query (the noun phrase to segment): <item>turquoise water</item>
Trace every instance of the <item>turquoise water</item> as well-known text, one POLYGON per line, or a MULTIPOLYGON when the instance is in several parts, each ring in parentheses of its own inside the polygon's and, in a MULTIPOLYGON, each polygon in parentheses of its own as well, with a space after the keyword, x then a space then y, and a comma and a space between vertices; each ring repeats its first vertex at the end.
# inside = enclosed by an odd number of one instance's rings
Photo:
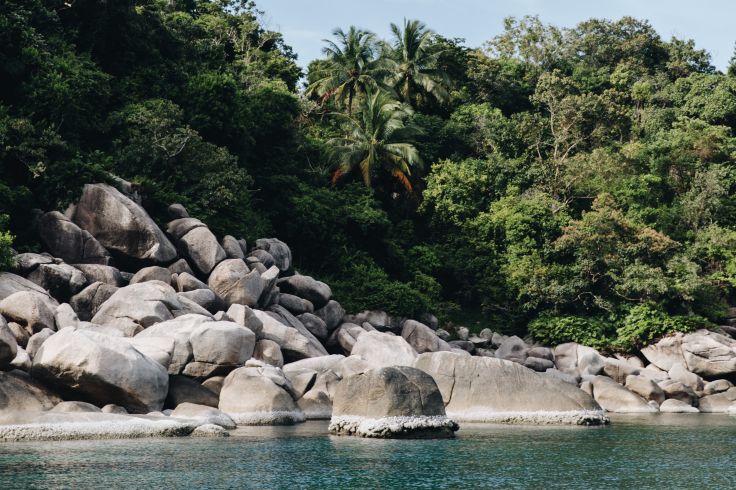
POLYGON ((736 417, 715 415, 660 415, 614 417, 612 426, 600 428, 464 425, 455 440, 374 440, 326 436, 326 423, 310 422, 293 427, 240 429, 229 439, 158 439, 0 444, 0 489, 27 488, 143 488, 147 489, 196 488, 227 489, 231 488, 316 489, 358 488, 536 488, 736 488, 736 417))

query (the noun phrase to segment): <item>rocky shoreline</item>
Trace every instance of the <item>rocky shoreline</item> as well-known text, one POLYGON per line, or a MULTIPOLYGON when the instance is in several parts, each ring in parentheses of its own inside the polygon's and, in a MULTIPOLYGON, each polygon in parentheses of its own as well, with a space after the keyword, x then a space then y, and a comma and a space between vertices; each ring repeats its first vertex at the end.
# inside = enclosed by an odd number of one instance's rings
POLYGON ((591 348, 571 343, 548 348, 486 329, 473 336, 463 327, 443 331, 429 313, 419 320, 396 318, 378 310, 347 314, 324 282, 294 272, 289 246, 275 238, 260 239, 252 246, 230 235, 218 239, 203 222, 190 217, 181 205, 171 205, 165 232, 157 226, 132 194, 103 184, 88 184, 77 203, 64 213, 37 211, 36 230, 46 252, 17 254, 13 272, 0 272, 0 441, 177 436, 223 436, 238 425, 296 424, 311 419, 330 419, 330 433, 368 437, 451 437, 461 422, 533 424, 599 425, 609 423, 606 413, 729 412, 736 410, 736 341, 725 333, 701 331, 667 337, 633 355, 608 357, 591 348))

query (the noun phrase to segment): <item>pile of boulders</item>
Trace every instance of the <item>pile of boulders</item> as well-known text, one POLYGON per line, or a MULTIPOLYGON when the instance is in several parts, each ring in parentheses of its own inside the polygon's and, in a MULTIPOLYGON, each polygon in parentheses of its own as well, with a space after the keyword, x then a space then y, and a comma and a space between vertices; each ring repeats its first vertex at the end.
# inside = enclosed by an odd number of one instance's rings
POLYGON ((13 271, 0 273, 0 439, 166 435, 222 435, 238 424, 292 424, 308 419, 330 419, 333 433, 380 437, 451 436, 459 420, 589 424, 607 423, 602 407, 611 411, 726 410, 736 395, 727 377, 736 371, 736 351, 730 339, 707 331, 669 338, 641 352, 652 363, 646 367, 636 358, 606 358, 591 349, 571 343, 549 349, 486 330, 472 336, 467 329, 441 330, 434 316, 424 314, 419 320, 396 318, 377 310, 347 315, 326 283, 294 272, 289 246, 275 238, 257 239, 252 246, 230 235, 219 238, 202 222, 189 216, 182 205, 172 204, 164 231, 153 221, 133 195, 104 184, 86 184, 79 201, 65 212, 37 212, 35 227, 46 252, 17 254, 13 271), (65 432, 60 436, 53 425, 64 422, 65 432))

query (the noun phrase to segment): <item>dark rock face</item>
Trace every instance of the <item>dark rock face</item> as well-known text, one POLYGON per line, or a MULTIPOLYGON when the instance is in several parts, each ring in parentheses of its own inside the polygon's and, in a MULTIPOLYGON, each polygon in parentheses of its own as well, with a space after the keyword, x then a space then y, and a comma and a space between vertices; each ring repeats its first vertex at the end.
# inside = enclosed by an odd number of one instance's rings
POLYGON ((214 393, 197 382, 185 376, 179 375, 171 375, 169 378, 169 389, 167 397, 165 401, 164 408, 175 408, 182 403, 191 403, 217 408, 219 401, 219 397, 214 393))
POLYGON ((85 321, 90 321, 102 304, 110 298, 118 288, 101 282, 94 282, 88 286, 83 290, 71 298, 70 304, 80 320, 85 321))
POLYGON ((290 269, 292 261, 292 256, 290 248, 283 242, 274 238, 268 238, 264 239, 260 239, 256 241, 255 249, 263 250, 269 253, 273 258, 276 266, 282 271, 286 271, 290 269))
POLYGON ((315 311, 315 315, 321 318, 324 322, 329 332, 331 332, 336 328, 343 323, 343 318, 345 315, 345 310, 336 300, 330 300, 321 308, 315 311))
POLYGON ((41 264, 36 267, 34 271, 29 274, 27 278, 40 286, 51 293, 50 294, 61 301, 68 301, 70 297, 83 289, 87 284, 87 279, 81 271, 65 263, 58 264, 41 264))
POLYGON ((277 283, 282 293, 292 294, 301 298, 305 299, 313 304, 314 308, 321 308, 326 305, 332 295, 332 291, 328 285, 309 276, 301 275, 296 275, 280 279, 277 283))
POLYGON ((36 225, 39 237, 47 249, 52 255, 72 264, 84 263, 109 265, 112 259, 108 251, 88 232, 82 229, 58 211, 51 211, 40 216, 36 225))
POLYGON ((176 249, 160 229, 140 206, 111 186, 103 184, 88 184, 84 186, 82 195, 74 211, 73 220, 79 227, 89 232, 105 248, 125 261, 141 263, 170 263, 177 257, 176 249))

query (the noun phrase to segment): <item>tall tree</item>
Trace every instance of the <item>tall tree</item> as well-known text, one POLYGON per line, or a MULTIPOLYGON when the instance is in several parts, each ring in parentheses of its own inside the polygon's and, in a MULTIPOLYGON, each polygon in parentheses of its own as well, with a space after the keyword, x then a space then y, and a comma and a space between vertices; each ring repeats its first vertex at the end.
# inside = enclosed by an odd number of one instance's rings
POLYGON ((416 98, 421 95, 430 95, 440 101, 446 100, 448 96, 449 77, 439 65, 438 60, 441 52, 433 42, 434 32, 427 28, 425 24, 417 20, 405 20, 402 27, 392 23, 391 28, 394 37, 391 49, 391 54, 396 64, 391 81, 396 90, 403 101, 416 106, 416 98))
POLYGON ((406 123, 406 119, 412 112, 410 107, 394 100, 385 92, 369 90, 361 101, 360 110, 355 117, 346 116, 343 125, 345 136, 331 140, 330 144, 339 165, 333 176, 333 182, 358 169, 367 187, 371 185, 372 177, 380 169, 390 174, 400 182, 409 192, 413 191, 409 178, 412 168, 423 164, 416 149, 408 140, 418 131, 415 127, 406 123))
POLYGON ((377 56, 377 41, 373 33, 351 26, 347 32, 339 28, 332 31, 337 41, 323 40, 328 44, 322 51, 328 58, 320 69, 316 79, 307 89, 307 94, 319 96, 323 101, 332 97, 339 103, 345 105, 348 113, 352 114, 353 102, 356 95, 376 86, 386 73, 385 66, 385 61, 377 56))

